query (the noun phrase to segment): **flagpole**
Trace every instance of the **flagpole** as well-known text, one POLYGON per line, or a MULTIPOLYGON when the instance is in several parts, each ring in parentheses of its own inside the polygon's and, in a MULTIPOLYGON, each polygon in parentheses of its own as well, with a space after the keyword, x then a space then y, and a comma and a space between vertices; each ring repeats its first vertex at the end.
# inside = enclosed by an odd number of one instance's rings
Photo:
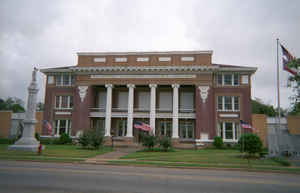
MULTIPOLYGON (((281 118, 280 103, 280 76, 279 69, 280 71, 279 60, 279 40, 277 37, 276 41, 277 39, 277 90, 278 94, 277 92, 278 98, 278 118, 279 128, 279 132, 276 134, 279 135, 281 128, 281 118)), ((278 144, 278 148, 280 154, 280 149, 279 138, 277 142, 278 144)))

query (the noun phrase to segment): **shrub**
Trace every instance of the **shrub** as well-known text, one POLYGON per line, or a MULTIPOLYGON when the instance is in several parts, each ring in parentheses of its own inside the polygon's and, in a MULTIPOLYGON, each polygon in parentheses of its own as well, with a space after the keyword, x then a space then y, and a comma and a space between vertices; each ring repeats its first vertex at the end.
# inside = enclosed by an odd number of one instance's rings
POLYGON ((213 146, 218 149, 222 149, 224 145, 223 140, 221 137, 217 136, 215 136, 214 139, 213 146))
POLYGON ((149 135, 144 135, 143 138, 143 143, 142 141, 143 146, 148 148, 149 149, 153 149, 153 148, 157 143, 157 138, 155 136, 149 135))
POLYGON ((291 166, 291 164, 288 160, 280 158, 274 157, 273 156, 272 160, 282 165, 283 166, 291 166))
POLYGON ((68 144, 72 143, 72 140, 68 134, 64 133, 60 135, 58 142, 58 144, 68 144))
POLYGON ((166 137, 161 138, 159 142, 160 143, 160 147, 165 151, 167 151, 172 148, 172 146, 171 141, 169 137, 165 136, 166 137))
POLYGON ((54 144, 53 143, 54 139, 50 138, 40 138, 40 143, 44 145, 54 144))
POLYGON ((78 142, 83 148, 87 148, 89 144, 89 137, 87 132, 83 132, 80 136, 78 140, 78 142))
POLYGON ((0 138, 0 144, 14 144, 15 140, 14 138, 0 138))
POLYGON ((243 151, 247 152, 249 156, 252 156, 256 154, 256 153, 260 153, 262 150, 262 142, 260 138, 256 135, 252 133, 246 133, 241 136, 238 142, 240 147, 240 151, 242 152, 243 151))
POLYGON ((84 148, 99 149, 99 147, 103 145, 104 139, 104 138, 103 134, 95 129, 88 129, 90 130, 85 130, 80 136, 78 140, 78 143, 84 148))
POLYGON ((40 141, 40 134, 36 132, 35 133, 35 139, 39 141, 40 141))

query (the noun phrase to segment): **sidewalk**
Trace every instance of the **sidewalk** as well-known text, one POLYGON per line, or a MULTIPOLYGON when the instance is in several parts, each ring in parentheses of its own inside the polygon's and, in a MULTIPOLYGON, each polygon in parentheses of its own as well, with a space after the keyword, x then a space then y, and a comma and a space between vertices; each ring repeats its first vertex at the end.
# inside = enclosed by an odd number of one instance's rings
POLYGON ((118 160, 122 157, 130 153, 131 153, 135 152, 139 150, 139 148, 116 148, 111 152, 96 156, 96 157, 86 159, 85 162, 87 163, 91 163, 104 164, 108 162, 109 161, 114 160, 118 160))

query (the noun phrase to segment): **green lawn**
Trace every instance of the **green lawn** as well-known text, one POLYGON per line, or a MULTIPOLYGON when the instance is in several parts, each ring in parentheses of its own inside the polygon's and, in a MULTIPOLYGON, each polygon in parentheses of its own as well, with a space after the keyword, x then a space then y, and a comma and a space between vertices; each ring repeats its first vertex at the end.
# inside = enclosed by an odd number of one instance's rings
POLYGON ((83 161, 87 158, 102 154, 111 151, 111 148, 105 147, 101 149, 97 150, 85 150, 73 145, 46 145, 45 151, 44 149, 41 156, 36 154, 38 153, 21 151, 16 151, 8 150, 8 145, 6 145, 0 144, 0 159, 17 160, 30 160, 51 161, 59 161, 63 162, 78 161, 83 161))
MULTIPOLYGON (((171 165, 177 164, 194 166, 198 165, 218 167, 216 166, 227 166, 232 168, 237 167, 248 167, 248 160, 241 157, 242 154, 239 151, 230 149, 226 150, 210 149, 202 149, 200 150, 177 150, 174 152, 138 152, 129 154, 121 158, 123 160, 133 161, 140 163, 144 162, 147 163, 153 163, 159 164, 157 163, 165 164, 167 163, 171 165)), ((267 167, 282 166, 278 163, 270 159, 251 159, 250 162, 252 167, 267 167)))

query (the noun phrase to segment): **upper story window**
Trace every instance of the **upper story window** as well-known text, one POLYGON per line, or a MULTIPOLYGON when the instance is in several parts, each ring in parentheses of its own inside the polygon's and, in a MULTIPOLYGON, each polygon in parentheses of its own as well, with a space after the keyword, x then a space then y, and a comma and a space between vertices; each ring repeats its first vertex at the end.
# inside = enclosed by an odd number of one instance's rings
POLYGON ((194 61, 195 58, 193 57, 181 57, 181 61, 194 61))
POLYGON ((136 61, 139 62, 148 62, 149 61, 149 57, 137 57, 136 61))
POLYGON ((239 97, 237 96, 218 96, 218 111, 238 111, 240 110, 239 101, 239 97))
POLYGON ((171 61, 171 57, 159 57, 159 61, 162 62, 167 62, 171 61))
POLYGON ((158 102, 159 107, 159 111, 172 111, 172 92, 162 91, 163 92, 159 92, 159 104, 158 102))
POLYGON ((116 59, 115 57, 115 62, 127 62, 127 58, 125 57, 117 57, 116 59))
POLYGON ((62 74, 56 75, 56 86, 71 86, 75 84, 75 75, 72 75, 68 73, 64 74, 62 74))
POLYGON ((73 96, 56 96, 56 106, 55 104, 56 109, 69 109, 73 108, 73 96))
POLYGON ((105 63, 106 62, 106 58, 104 57, 96 57, 98 58, 94 58, 94 62, 101 62, 105 63))
POLYGON ((193 112, 194 110, 194 93, 192 92, 181 92, 180 95, 180 112, 193 112))
POLYGON ((238 86, 240 83, 239 79, 239 74, 235 73, 234 74, 230 73, 219 73, 217 76, 217 82, 219 86, 238 86))

